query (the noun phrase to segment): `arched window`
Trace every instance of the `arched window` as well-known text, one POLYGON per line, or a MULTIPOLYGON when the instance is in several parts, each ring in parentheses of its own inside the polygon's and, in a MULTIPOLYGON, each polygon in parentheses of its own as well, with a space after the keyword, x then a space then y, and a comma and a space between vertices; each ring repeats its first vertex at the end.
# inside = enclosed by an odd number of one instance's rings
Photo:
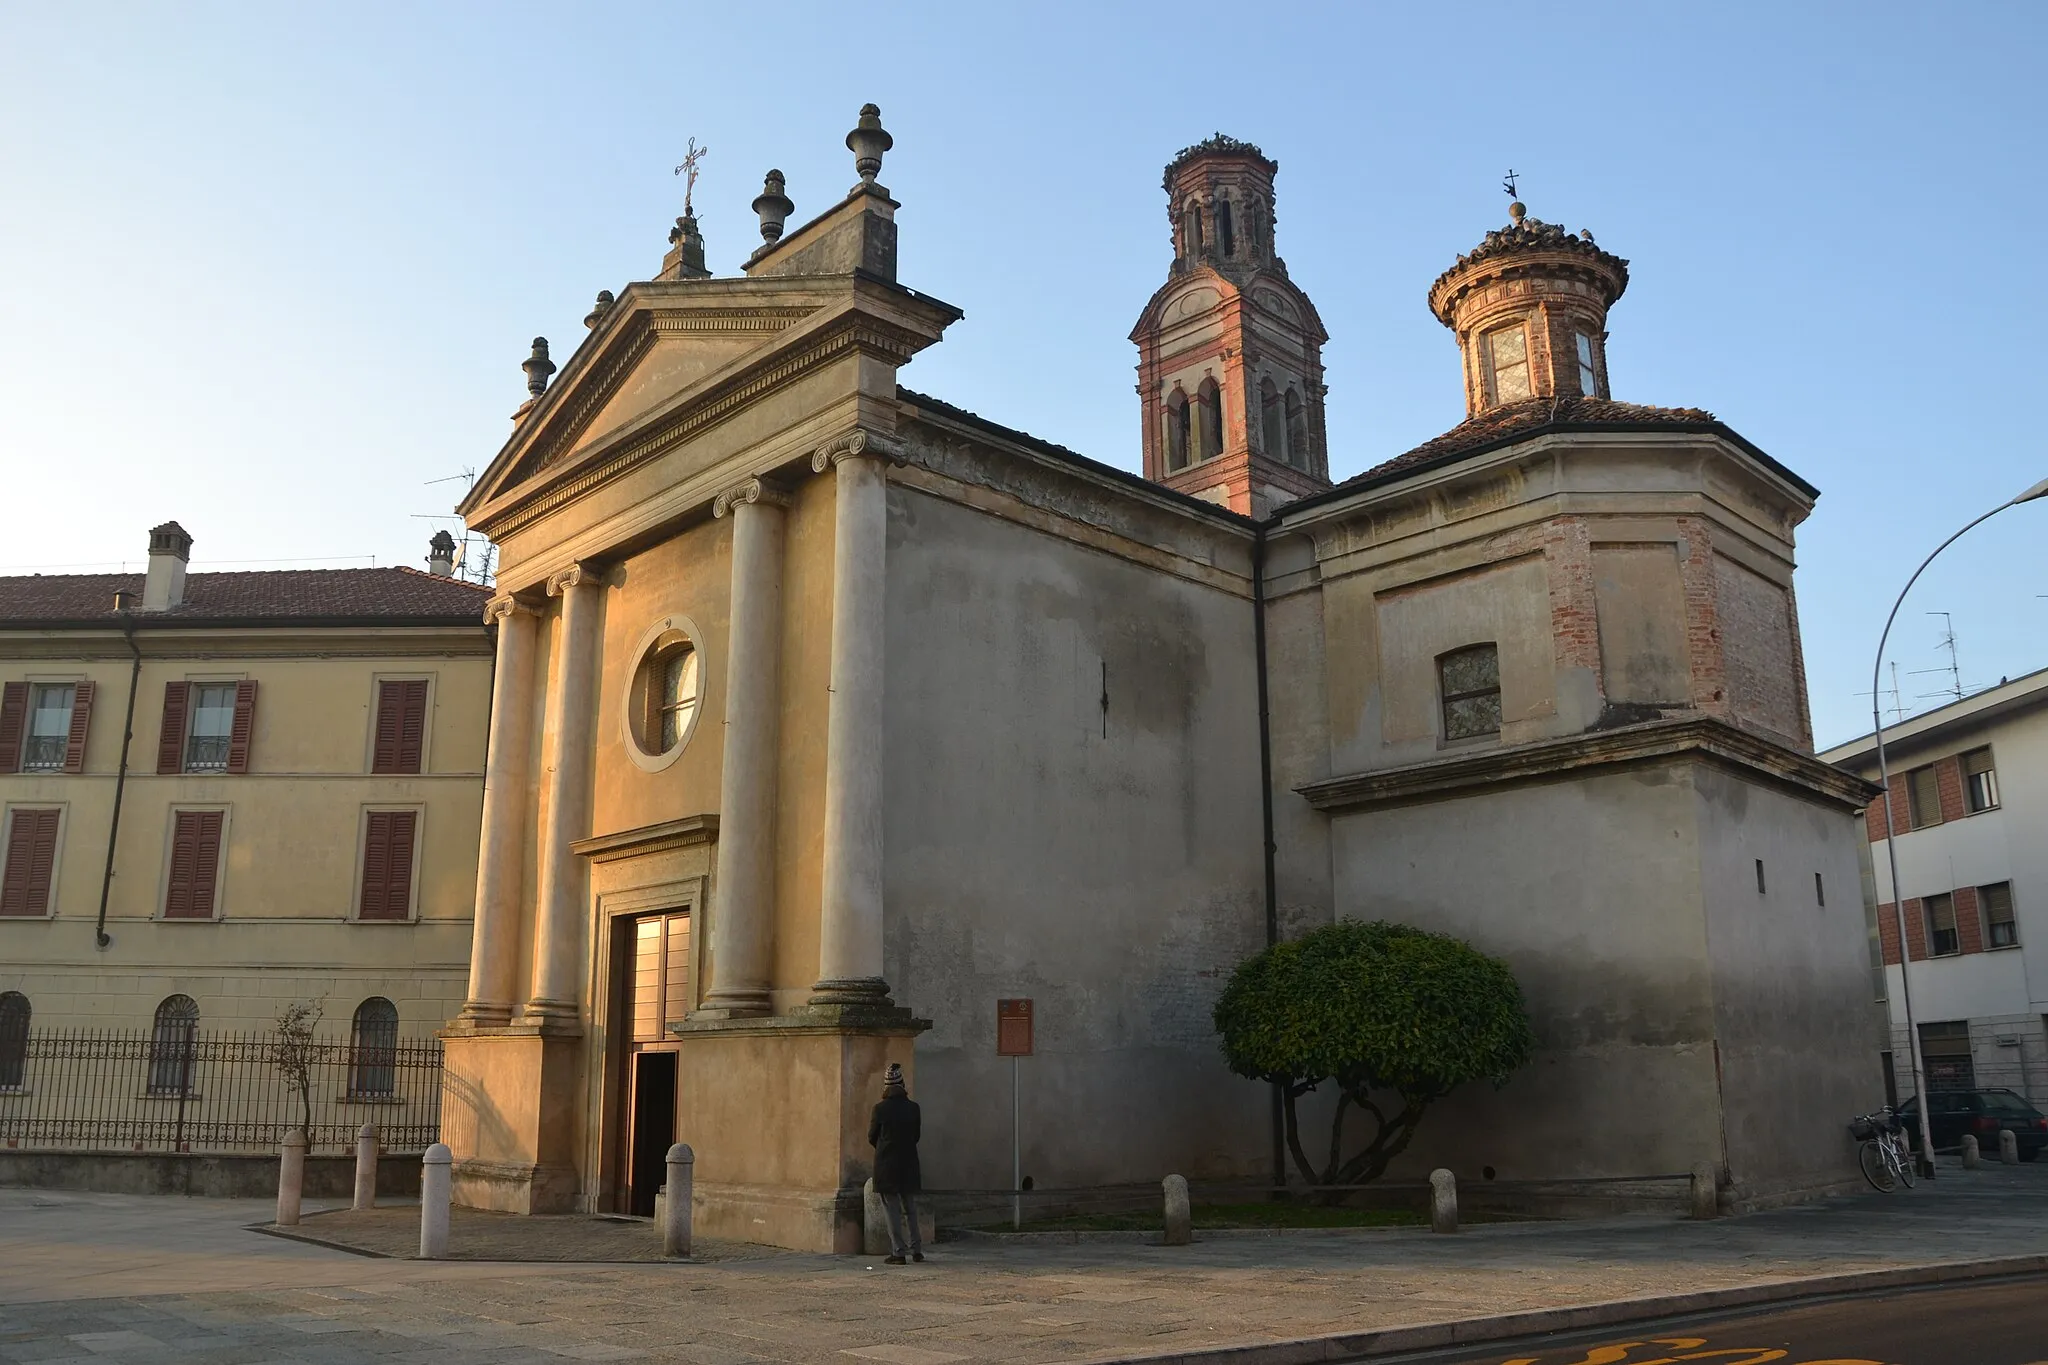
POLYGON ((175 994, 163 999, 155 1013, 150 1053, 148 1091, 154 1095, 175 1095, 190 1093, 196 1056, 196 1031, 200 1012, 196 1003, 190 996, 175 994))
POLYGON ((1223 449, 1221 396, 1217 383, 1213 378, 1205 378, 1198 388, 1196 402, 1198 421, 1197 441, 1194 456, 1197 461, 1211 459, 1221 454, 1223 449))
POLYGON ((1292 463, 1292 455, 1286 437, 1282 399, 1272 380, 1268 378, 1260 382, 1261 431, 1265 455, 1270 459, 1292 463))
POLYGON ((28 1036, 32 1008, 26 996, 18 992, 9 991, 0 994, 0 1091, 22 1088, 25 1082, 28 1036))
POLYGON ((1235 256, 1235 240, 1233 231, 1232 212, 1229 200, 1219 200, 1215 210, 1218 236, 1221 252, 1226 257, 1235 256))
POLYGON ((384 997, 372 997, 363 1001, 354 1012, 351 1034, 349 1093, 355 1097, 389 1097, 394 1093, 398 1034, 398 1013, 394 1004, 384 997))
POLYGON ((1169 472, 1185 468, 1189 462, 1189 438, 1190 434, 1189 405, 1185 392, 1177 386, 1167 398, 1164 411, 1166 467, 1169 472))
POLYGON ((1199 204, 1191 201, 1186 207, 1184 237, 1188 257, 1199 257, 1204 251, 1204 239, 1201 209, 1199 204))
POLYGON ((1285 420, 1289 463, 1305 470, 1310 467, 1310 454, 1304 407, 1296 389, 1290 385, 1285 394, 1285 420))

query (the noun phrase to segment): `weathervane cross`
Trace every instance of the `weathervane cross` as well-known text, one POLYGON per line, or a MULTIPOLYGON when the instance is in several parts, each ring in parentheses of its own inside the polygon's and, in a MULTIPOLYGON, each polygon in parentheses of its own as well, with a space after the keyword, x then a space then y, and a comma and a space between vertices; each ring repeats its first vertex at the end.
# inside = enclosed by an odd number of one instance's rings
POLYGON ((1503 183, 1504 192, 1512 198, 1518 197, 1517 174, 1511 168, 1506 174, 1503 183))
POLYGON ((692 213, 692 197, 695 183, 699 174, 698 164, 708 152, 708 147, 699 147, 692 136, 688 142, 686 154, 681 163, 675 167, 674 173, 686 177, 686 188, 684 209, 686 217, 692 213))

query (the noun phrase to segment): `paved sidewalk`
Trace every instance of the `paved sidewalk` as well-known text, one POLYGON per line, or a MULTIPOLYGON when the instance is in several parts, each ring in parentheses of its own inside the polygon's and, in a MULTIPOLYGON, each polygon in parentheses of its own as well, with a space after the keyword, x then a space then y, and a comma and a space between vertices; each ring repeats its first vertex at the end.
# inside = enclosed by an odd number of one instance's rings
POLYGON ((1450 1238, 1402 1228, 1333 1236, 1221 1240, 1192 1247, 939 1245, 926 1265, 891 1269, 871 1260, 791 1254, 707 1265, 431 1263, 370 1259, 243 1231, 269 1213, 254 1201, 184 1201, 0 1189, 0 1361, 46 1363, 122 1359, 157 1365, 250 1365, 271 1361, 342 1365, 520 1365, 567 1360, 638 1360, 730 1365, 758 1361, 946 1365, 958 1361, 1096 1361, 1778 1282, 1817 1274, 2048 1253, 2048 1163, 1970 1173, 1947 1169, 1934 1187, 1701 1224, 1652 1217, 1478 1227, 1450 1238))

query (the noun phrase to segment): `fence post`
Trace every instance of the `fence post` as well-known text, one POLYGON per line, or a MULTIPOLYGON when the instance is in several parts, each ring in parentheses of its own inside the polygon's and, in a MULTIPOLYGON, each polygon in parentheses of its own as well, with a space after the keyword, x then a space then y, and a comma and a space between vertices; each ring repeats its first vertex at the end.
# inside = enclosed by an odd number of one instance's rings
POLYGON ((1712 1163, 1702 1163, 1695 1166, 1690 1177, 1689 1195, 1690 1215, 1695 1220, 1709 1220, 1719 1216, 1718 1171, 1712 1163))
POLYGON ((304 1130, 295 1128, 285 1138, 281 1153, 275 1219, 276 1226, 296 1226, 300 1221, 302 1188, 308 1140, 304 1130))
POLYGON ((1961 1161, 1964 1169, 1976 1170, 1981 1168, 1981 1151, 1979 1142, 1974 1134, 1964 1134, 1961 1140, 1961 1161))
POLYGON ((1431 1196, 1431 1229, 1437 1233, 1455 1233, 1458 1229, 1458 1205, 1455 1173, 1439 1167, 1430 1174, 1431 1196))
POLYGON ((1169 1174, 1162 1182, 1164 1197, 1163 1222, 1163 1244, 1171 1246, 1190 1245, 1193 1240, 1191 1197, 1186 1179, 1178 1174, 1169 1174))
POLYGON ((374 1209, 376 1202, 380 1134, 376 1125, 367 1123, 360 1128, 357 1136, 354 1192, 352 1206, 356 1210, 374 1209))
POLYGON ((2018 1163, 2017 1139, 2014 1130, 2007 1128, 2001 1128, 1999 1135, 2000 1159, 2003 1164, 2014 1165, 2018 1163))
POLYGON ((450 1205, 452 1189, 452 1151, 445 1143, 435 1142, 428 1147, 423 1157, 421 1196, 421 1223, 418 1255, 420 1259, 446 1259, 450 1225, 450 1205))
POLYGON ((666 1193, 663 1226, 663 1255, 670 1257, 688 1258, 692 1253, 692 1214, 694 1151, 688 1144, 676 1143, 669 1148, 666 1157, 666 1193))

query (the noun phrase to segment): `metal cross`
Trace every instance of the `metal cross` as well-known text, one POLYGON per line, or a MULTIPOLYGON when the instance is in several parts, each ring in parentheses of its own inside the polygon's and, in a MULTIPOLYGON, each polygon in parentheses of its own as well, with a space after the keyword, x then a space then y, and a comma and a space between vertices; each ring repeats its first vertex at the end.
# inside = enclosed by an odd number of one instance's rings
POLYGON ((1518 198, 1517 175, 1511 168, 1506 174, 1503 183, 1503 190, 1512 198, 1518 198))
POLYGON ((692 213, 691 201, 695 183, 699 174, 698 164, 708 152, 708 147, 698 147, 693 136, 688 142, 687 152, 681 163, 675 167, 674 174, 686 176, 686 188, 684 209, 686 216, 692 213))

